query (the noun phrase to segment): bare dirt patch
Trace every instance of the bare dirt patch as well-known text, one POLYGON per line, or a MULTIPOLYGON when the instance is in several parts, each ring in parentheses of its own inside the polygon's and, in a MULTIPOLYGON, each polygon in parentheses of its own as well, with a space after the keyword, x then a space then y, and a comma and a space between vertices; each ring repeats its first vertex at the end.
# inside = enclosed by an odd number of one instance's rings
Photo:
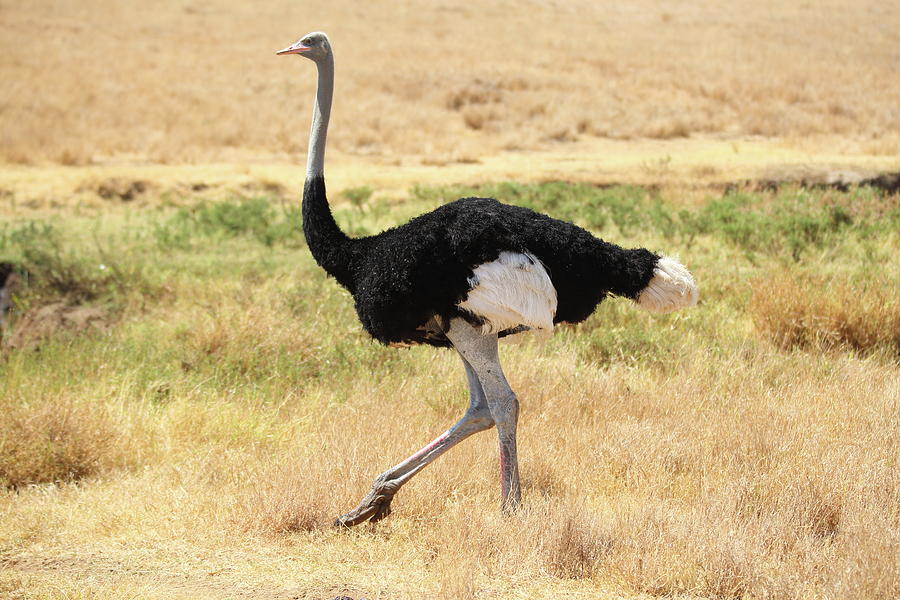
POLYGON ((111 316, 105 308, 97 306, 69 305, 62 302, 57 302, 28 310, 13 323, 8 339, 4 341, 4 346, 14 349, 35 349, 53 336, 60 332, 79 333, 91 330, 102 330, 108 328, 111 322, 111 316))
POLYGON ((846 192, 852 187, 871 187, 887 194, 897 194, 900 190, 900 171, 879 173, 868 170, 861 170, 845 167, 819 168, 804 166, 796 166, 792 168, 783 167, 767 170, 758 180, 745 182, 753 189, 776 189, 782 185, 789 184, 797 185, 808 188, 828 188, 846 192))
POLYGON ((131 179, 116 177, 111 177, 100 181, 90 182, 86 182, 79 186, 75 191, 80 193, 87 192, 91 192, 106 200, 113 200, 127 202, 134 200, 140 196, 152 190, 154 186, 151 182, 138 179, 131 179))
MULTIPOLYGON (((249 583, 235 579, 229 568, 199 571, 171 566, 166 569, 94 553, 81 556, 32 556, 24 555, 0 557, 0 568, 48 582, 65 580, 74 588, 90 589, 97 585, 115 587, 125 583, 132 587, 142 587, 154 590, 157 596, 166 597, 219 598, 289 600, 316 597, 299 588, 292 588, 257 582, 249 583)), ((324 593, 319 598, 331 598, 334 594, 324 593)))

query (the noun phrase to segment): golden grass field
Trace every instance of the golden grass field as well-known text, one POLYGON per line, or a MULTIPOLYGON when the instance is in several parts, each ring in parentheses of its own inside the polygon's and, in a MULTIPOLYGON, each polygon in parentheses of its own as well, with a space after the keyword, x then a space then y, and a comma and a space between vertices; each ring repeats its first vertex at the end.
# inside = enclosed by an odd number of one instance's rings
POLYGON ((33 279, 19 292, 0 356, 0 598, 37 600, 180 599, 656 598, 886 600, 900 598, 900 199, 865 189, 722 192, 726 184, 748 180, 852 178, 900 169, 900 12, 891 2, 563 2, 221 3, 172 0, 125 4, 105 0, 16 3, 0 2, 0 258, 26 266, 33 279), (355 319, 351 298, 316 266, 295 226, 315 75, 311 64, 273 52, 315 28, 328 31, 335 48, 338 78, 326 169, 337 220, 355 234, 374 233, 471 190, 522 203, 579 223, 612 242, 675 253, 693 270, 701 289, 700 306, 659 318, 612 299, 584 324, 502 348, 507 373, 521 400, 520 435, 524 508, 512 517, 500 516, 495 432, 481 433, 438 460, 399 492, 388 520, 350 530, 333 529, 330 520, 355 505, 376 475, 451 425, 467 405, 462 367, 450 351, 385 349, 367 339, 355 319), (547 181, 640 184, 659 191, 551 184, 547 181))
POLYGON ((311 66, 272 53, 312 28, 328 31, 336 49, 338 76, 330 149, 355 156, 418 157, 427 163, 477 160, 500 152, 557 148, 575 140, 707 137, 716 139, 755 136, 781 139, 794 148, 835 153, 896 156, 900 148, 900 87, 897 83, 900 16, 892 3, 824 0, 802 3, 755 1, 667 3, 650 0, 631 2, 490 2, 482 6, 457 2, 406 1, 393 3, 320 2, 212 3, 176 0, 125 5, 108 0, 6 3, 0 9, 3 50, 0 159, 20 164, 91 164, 118 159, 209 163, 248 157, 294 157, 305 152, 305 125, 315 78, 311 66))

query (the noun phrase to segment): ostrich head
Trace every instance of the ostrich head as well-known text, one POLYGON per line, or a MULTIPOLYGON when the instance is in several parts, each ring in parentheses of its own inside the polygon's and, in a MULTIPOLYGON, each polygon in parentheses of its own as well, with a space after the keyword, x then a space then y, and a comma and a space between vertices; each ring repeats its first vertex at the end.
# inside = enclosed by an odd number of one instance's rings
POLYGON ((306 57, 314 61, 318 61, 331 53, 330 43, 326 34, 322 32, 312 32, 303 36, 294 44, 276 52, 277 55, 298 54, 306 57))

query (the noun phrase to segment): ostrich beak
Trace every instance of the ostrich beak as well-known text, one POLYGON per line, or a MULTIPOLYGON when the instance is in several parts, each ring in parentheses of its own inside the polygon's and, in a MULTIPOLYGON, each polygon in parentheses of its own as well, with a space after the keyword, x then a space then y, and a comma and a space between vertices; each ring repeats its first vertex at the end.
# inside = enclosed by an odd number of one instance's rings
POLYGON ((276 52, 276 55, 299 54, 306 51, 312 48, 305 46, 300 42, 294 44, 276 52))

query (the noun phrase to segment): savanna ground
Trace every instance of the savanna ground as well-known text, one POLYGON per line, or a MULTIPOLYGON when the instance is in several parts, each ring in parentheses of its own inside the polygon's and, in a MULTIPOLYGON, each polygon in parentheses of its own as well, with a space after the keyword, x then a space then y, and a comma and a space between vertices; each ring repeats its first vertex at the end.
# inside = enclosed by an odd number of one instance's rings
POLYGON ((895 598, 900 594, 900 262, 900 199, 870 187, 806 189, 792 184, 765 190, 744 180, 850 180, 900 168, 899 12, 889 3, 652 2, 313 3, 92 2, 0 2, 0 260, 14 261, 23 272, 0 360, 0 598, 540 598, 544 597, 895 598), (401 491, 386 522, 334 530, 330 520, 355 505, 375 475, 442 431, 462 413, 467 401, 462 369, 453 353, 426 348, 386 349, 368 340, 355 320, 351 299, 313 263, 297 226, 308 111, 314 84, 312 65, 271 54, 311 28, 328 31, 337 50, 337 95, 329 142, 329 181, 338 222, 354 235, 373 233, 464 194, 490 195, 576 222, 610 241, 675 253, 692 268, 702 291, 698 308, 664 317, 638 312, 624 299, 610 299, 585 324, 503 346, 507 373, 522 402, 520 437, 525 505, 512 517, 499 516, 495 433, 480 434, 441 458, 401 491))

